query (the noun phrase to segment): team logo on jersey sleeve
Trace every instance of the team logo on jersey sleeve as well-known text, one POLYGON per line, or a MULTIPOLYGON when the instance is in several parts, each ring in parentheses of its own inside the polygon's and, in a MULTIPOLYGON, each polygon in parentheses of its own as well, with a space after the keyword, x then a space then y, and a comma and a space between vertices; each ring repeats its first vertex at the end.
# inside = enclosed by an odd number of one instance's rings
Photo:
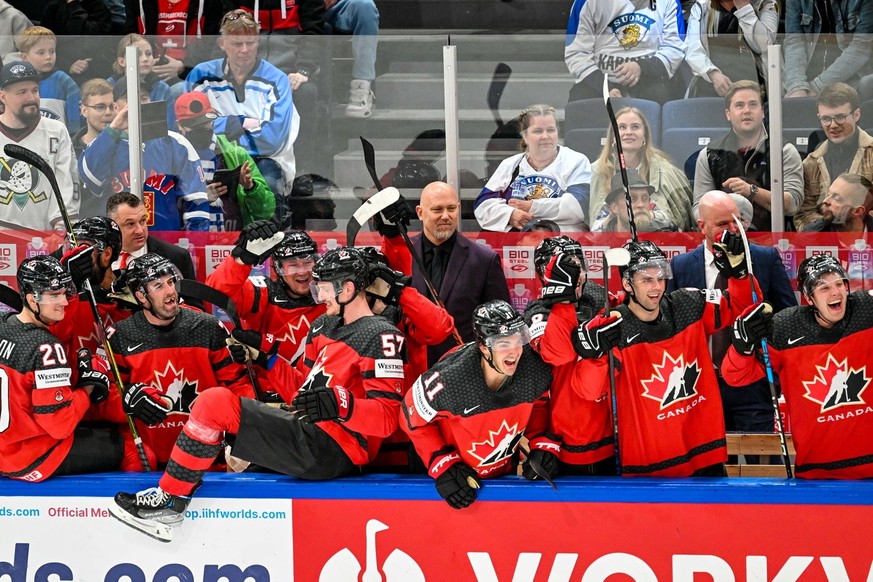
POLYGON ((503 420, 499 428, 495 431, 489 430, 488 438, 480 442, 474 442, 468 453, 480 461, 479 467, 485 467, 496 464, 512 456, 524 433, 524 429, 519 430, 518 423, 509 426, 506 420, 503 420))
POLYGON ((686 364, 681 354, 675 359, 666 352, 664 352, 661 364, 655 364, 652 376, 647 380, 642 380, 644 391, 642 396, 658 401, 662 411, 676 403, 696 397, 698 393, 696 387, 700 374, 700 370, 697 360, 686 364))
POLYGON ((621 14, 608 25, 617 39, 621 47, 627 50, 635 48, 642 40, 655 22, 654 18, 638 13, 621 14))
POLYGON ((541 175, 532 175, 519 178, 512 184, 511 191, 511 198, 525 200, 530 200, 552 198, 560 196, 562 192, 558 183, 555 179, 549 176, 541 175))
POLYGON ((33 203, 38 203, 48 199, 45 192, 36 192, 39 182, 38 172, 26 162, 18 160, 10 164, 10 160, 0 157, 0 204, 9 205, 12 201, 20 209, 24 209, 30 199, 33 203))
POLYGON ((856 369, 850 367, 847 362, 848 358, 838 361, 832 354, 828 354, 826 363, 822 366, 816 365, 816 374, 811 380, 803 381, 806 398, 820 405, 822 413, 842 406, 864 404, 865 402, 862 395, 869 385, 871 378, 866 375, 866 365, 856 369))

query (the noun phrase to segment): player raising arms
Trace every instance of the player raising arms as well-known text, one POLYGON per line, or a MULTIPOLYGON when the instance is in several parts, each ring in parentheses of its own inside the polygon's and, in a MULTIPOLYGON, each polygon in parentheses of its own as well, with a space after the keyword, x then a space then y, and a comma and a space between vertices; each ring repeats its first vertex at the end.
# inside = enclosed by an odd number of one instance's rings
POLYGON ((804 260, 798 269, 797 288, 811 304, 785 309, 772 316, 764 303, 746 310, 735 322, 732 343, 722 368, 725 380, 732 385, 743 385, 762 377, 765 372, 761 356, 761 339, 766 339, 773 372, 778 375, 789 411, 796 454, 795 472, 798 478, 866 479, 873 477, 873 417, 868 400, 873 369, 870 365, 869 347, 873 338, 873 295, 868 291, 850 292, 848 275, 835 256, 817 255, 804 260))
POLYGON ((305 345, 304 355, 296 369, 278 360, 267 377, 283 382, 273 386, 291 406, 275 408, 250 398, 241 398, 225 388, 210 389, 199 396, 177 442, 158 487, 134 494, 118 493, 109 510, 119 520, 159 540, 172 540, 172 526, 181 523, 192 494, 228 436, 235 457, 281 473, 305 479, 322 480, 354 474, 375 456, 381 440, 396 430, 403 387, 404 336, 383 318, 372 314, 366 299, 367 264, 357 249, 341 247, 325 254, 314 268, 314 291, 326 307, 326 314, 314 321, 305 345))
POLYGON ((476 307, 472 318, 476 340, 451 351, 417 380, 404 399, 401 425, 408 434, 434 482, 438 492, 455 510, 467 507, 476 500, 482 479, 510 473, 521 438, 526 434, 541 434, 547 422, 546 404, 552 377, 551 370, 528 345, 530 333, 522 317, 505 301, 494 300, 476 307))

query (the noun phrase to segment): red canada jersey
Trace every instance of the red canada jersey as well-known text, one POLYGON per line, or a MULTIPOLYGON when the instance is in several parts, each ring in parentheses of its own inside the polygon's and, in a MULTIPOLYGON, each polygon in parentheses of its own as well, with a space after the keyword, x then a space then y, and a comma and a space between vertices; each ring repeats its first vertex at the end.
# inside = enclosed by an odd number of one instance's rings
POLYGON ((542 433, 548 422, 547 400, 552 377, 551 370, 529 346, 525 347, 515 373, 508 384, 496 392, 488 388, 482 368, 482 357, 477 343, 471 342, 445 355, 439 362, 417 379, 404 399, 401 426, 407 432, 419 455, 434 476, 445 468, 431 465, 436 457, 454 451, 482 477, 494 477, 508 473, 513 465, 513 459, 523 436, 542 433))
POLYGON ((553 366, 553 381, 549 405, 549 421, 546 437, 561 444, 557 455, 562 462, 575 465, 591 464, 614 456, 614 440, 610 402, 606 392, 594 400, 587 399, 582 395, 583 391, 576 385, 577 379, 574 372, 580 359, 573 347, 571 336, 581 322, 589 320, 604 303, 605 295, 603 288, 592 282, 586 282, 584 293, 578 305, 563 303, 549 307, 539 300, 532 301, 526 310, 525 317, 531 331, 531 345, 545 362, 553 366))
MULTIPOLYGON (((179 0, 175 3, 171 3, 167 0, 158 0, 156 35, 158 42, 167 56, 179 60, 184 60, 187 54, 188 38, 197 38, 198 28, 202 28, 205 20, 202 16, 198 19, 193 19, 188 23, 189 0, 179 0)), ((145 29, 143 19, 141 15, 138 19, 140 34, 145 34, 145 29)))
POLYGON ((41 481, 50 476, 64 460, 73 443, 73 431, 91 404, 87 391, 72 388, 71 379, 73 367, 60 340, 46 329, 34 325, 20 322, 14 313, 4 315, 0 324, 0 423, 0 475, 28 481, 41 481))
POLYGON ((226 294, 234 301, 241 319, 247 329, 255 330, 263 334, 271 334, 279 344, 278 354, 284 359, 293 363, 303 352, 303 346, 312 322, 324 313, 326 308, 323 304, 316 304, 310 295, 296 299, 289 296, 283 284, 262 276, 249 277, 251 266, 237 264, 233 256, 228 256, 207 279, 205 283, 226 294))
MULTIPOLYGON (((729 325, 751 302, 749 281, 729 279, 727 294, 717 290, 680 289, 665 296, 660 302, 660 317, 654 322, 642 322, 624 305, 615 308, 622 314, 620 343, 616 351, 616 392, 621 470, 623 475, 689 476, 695 471, 727 460, 725 430, 721 398, 707 339, 714 332, 729 325)), ((607 357, 580 362, 578 386, 584 387, 586 397, 597 400, 608 388, 607 357)))
POLYGON ((340 317, 324 315, 314 322, 306 342, 304 356, 294 369, 280 360, 266 375, 260 374, 286 402, 291 402, 299 391, 321 386, 341 386, 350 391, 354 400, 351 417, 345 421, 325 421, 317 424, 336 441, 356 465, 364 465, 375 458, 382 440, 393 433, 398 425, 400 403, 405 389, 404 368, 406 357, 406 339, 397 328, 381 316, 364 316, 350 323, 343 323, 340 317))
MULTIPOLYGON (((768 346, 773 371, 778 375, 788 408, 796 454, 795 475, 800 478, 867 479, 873 477, 873 363, 870 357, 870 347, 873 342, 873 296, 867 290, 849 294, 846 315, 842 321, 830 329, 822 328, 816 321, 814 306, 808 305, 785 309, 774 315, 768 346)), ((725 379, 730 385, 745 385, 766 375, 763 363, 754 356, 743 357, 730 347, 721 370, 725 379)))
POLYGON ((123 381, 128 385, 141 382, 152 385, 173 401, 173 410, 162 423, 149 427, 137 421, 137 426, 145 444, 152 448, 159 463, 166 463, 177 438, 190 412, 190 408, 197 395, 204 390, 219 386, 227 387, 239 396, 253 397, 253 390, 243 366, 232 361, 226 345, 227 332, 218 320, 211 315, 189 309, 181 309, 171 325, 160 327, 150 325, 141 311, 109 329, 109 339, 123 381))

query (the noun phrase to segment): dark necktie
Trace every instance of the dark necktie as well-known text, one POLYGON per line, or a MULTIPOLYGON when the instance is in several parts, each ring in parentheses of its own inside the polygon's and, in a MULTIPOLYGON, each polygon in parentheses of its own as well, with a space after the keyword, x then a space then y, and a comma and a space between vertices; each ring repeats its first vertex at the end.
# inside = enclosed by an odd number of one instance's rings
MULTIPOLYGON (((713 362, 716 368, 720 368, 727 351, 731 344, 731 338, 732 330, 730 325, 712 335, 712 356, 713 362)), ((727 289, 727 280, 720 272, 716 278, 714 285, 714 289, 719 289, 723 291, 727 289)), ((722 312, 721 316, 723 321, 727 314, 722 312)))
POLYGON ((439 292, 444 274, 444 249, 440 246, 434 246, 433 251, 433 258, 431 264, 430 273, 431 281, 435 289, 439 292))

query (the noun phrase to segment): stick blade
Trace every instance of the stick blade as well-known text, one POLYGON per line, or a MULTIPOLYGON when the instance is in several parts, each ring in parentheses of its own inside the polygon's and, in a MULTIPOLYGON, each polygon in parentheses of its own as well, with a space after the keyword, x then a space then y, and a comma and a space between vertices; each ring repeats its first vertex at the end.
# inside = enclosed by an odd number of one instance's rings
POLYGON ((616 248, 610 248, 603 253, 604 258, 608 265, 609 266, 625 266, 629 264, 630 260, 630 254, 627 249, 620 247, 616 248))
POLYGON ((355 240, 358 232, 362 226, 378 213, 400 200, 401 195, 398 189, 394 187, 388 187, 378 192, 366 200, 354 213, 347 224, 347 230, 346 234, 347 246, 354 246, 355 240))

